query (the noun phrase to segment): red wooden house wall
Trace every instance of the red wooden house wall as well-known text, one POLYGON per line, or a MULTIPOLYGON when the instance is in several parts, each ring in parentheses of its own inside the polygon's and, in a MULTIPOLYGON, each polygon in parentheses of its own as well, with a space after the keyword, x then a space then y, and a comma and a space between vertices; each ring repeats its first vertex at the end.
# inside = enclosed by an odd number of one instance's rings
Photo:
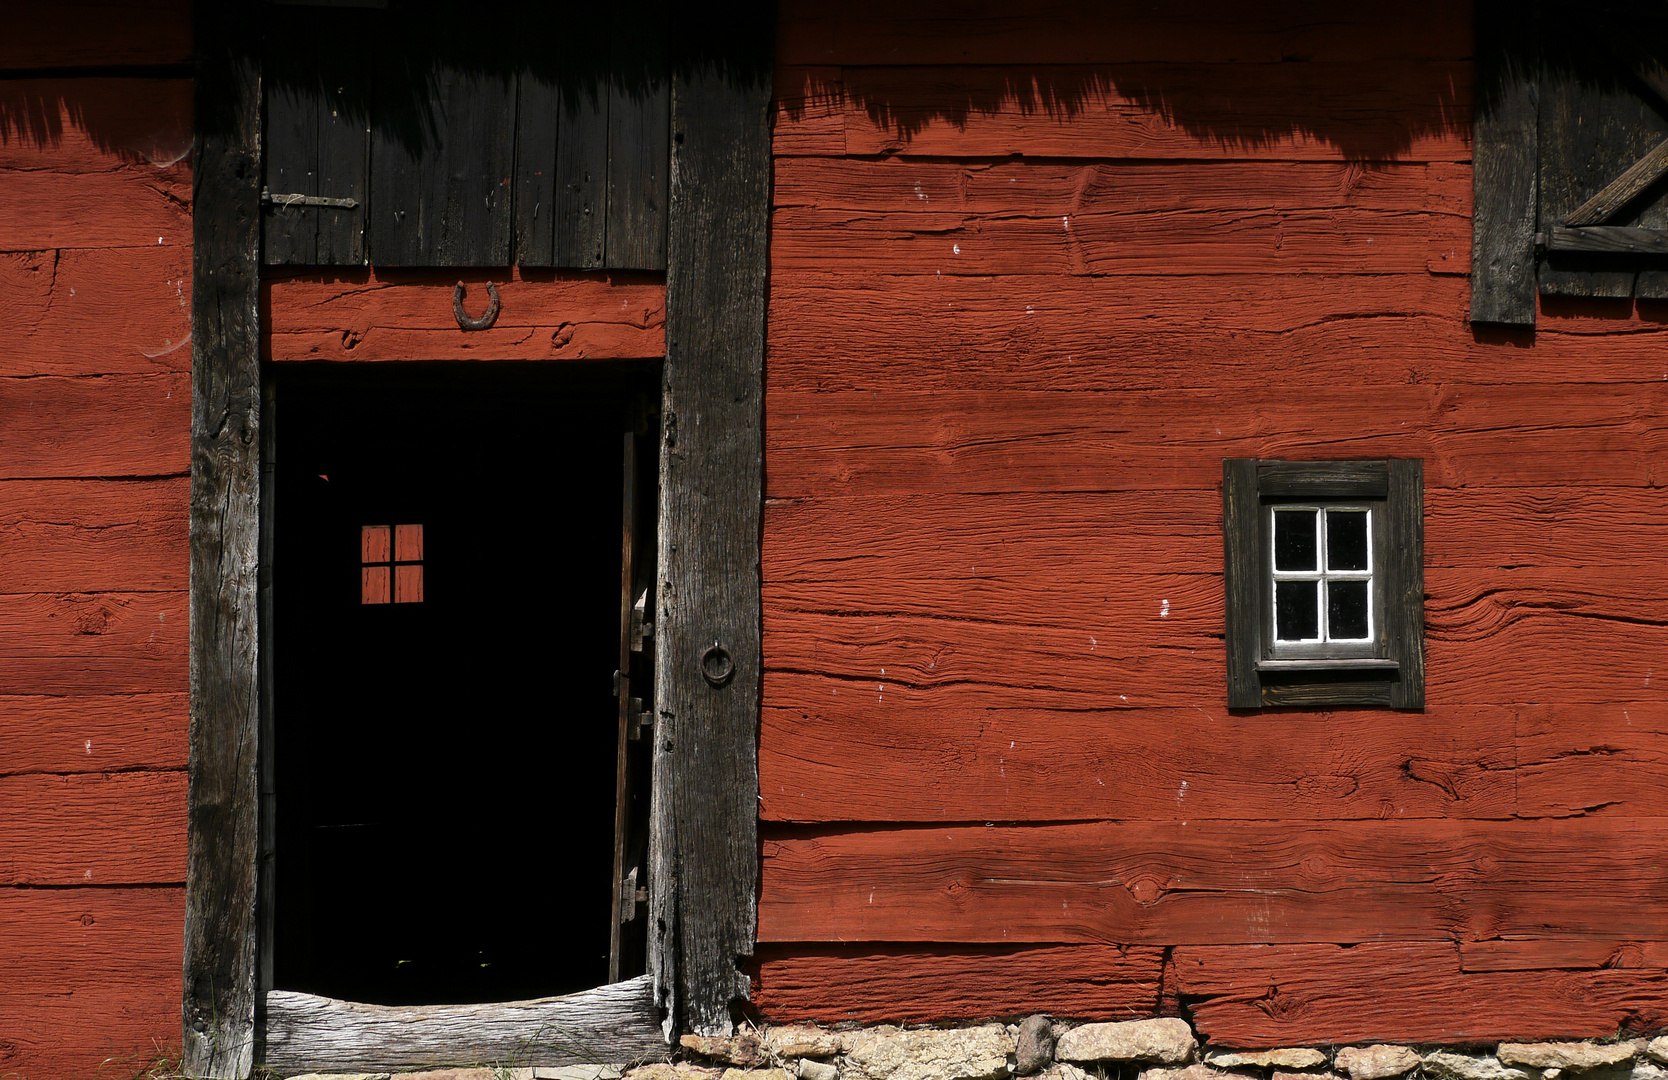
POLYGON ((1046 1009, 1065 1016, 1130 1017, 1183 1009, 1213 1041, 1242 1045, 1607 1034, 1668 1024, 1668 893, 1661 785, 1668 776, 1668 578, 1662 566, 1668 352, 1660 304, 1549 306, 1531 338, 1469 327, 1471 29, 1469 4, 963 4, 787 0, 781 17, 769 335, 761 809, 765 837, 755 998, 766 1016, 922 1020, 1046 1009), (1424 461, 1428 697, 1425 711, 1226 711, 1220 481, 1224 457, 1421 457, 1424 461))
MULTIPOLYGON (((760 766, 765 849, 755 996, 764 1016, 924 1020, 1044 1009, 1091 1018, 1186 1010, 1212 1039, 1241 1044, 1593 1034, 1668 1024, 1662 783, 1668 779, 1668 587, 1661 565, 1668 308, 1569 304, 1544 309, 1533 339, 1468 327, 1471 46, 1468 5, 1418 3, 1378 12, 1304 0, 1277 5, 819 4, 790 0, 782 8, 768 364, 765 673, 760 766), (1422 457, 1425 461, 1429 701, 1426 711, 1226 712, 1222 655, 1220 460, 1229 456, 1422 457)), ((189 4, 104 4, 12 15, 0 67, 0 1076, 114 1076, 178 1037, 183 896, 189 391, 189 4)))
POLYGON ((187 570, 190 411, 191 107, 189 2, 21 6, 8 12, 0 44, 0 1074, 37 1080, 137 1073, 159 1044, 178 1044, 185 849, 187 570))

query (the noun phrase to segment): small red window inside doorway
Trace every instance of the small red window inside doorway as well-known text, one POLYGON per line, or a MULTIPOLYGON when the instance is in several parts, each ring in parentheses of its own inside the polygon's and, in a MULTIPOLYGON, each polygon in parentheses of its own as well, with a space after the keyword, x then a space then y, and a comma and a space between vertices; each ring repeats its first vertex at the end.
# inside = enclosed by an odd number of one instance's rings
POLYGON ((422 524, 363 525, 361 535, 362 557, 361 604, 418 603, 424 600, 423 529, 422 524))

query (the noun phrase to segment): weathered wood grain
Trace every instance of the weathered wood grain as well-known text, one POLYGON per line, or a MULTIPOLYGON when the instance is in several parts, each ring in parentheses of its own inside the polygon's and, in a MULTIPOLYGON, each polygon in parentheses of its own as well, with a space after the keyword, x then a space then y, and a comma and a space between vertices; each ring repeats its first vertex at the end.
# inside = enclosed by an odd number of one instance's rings
POLYGON ((0 254, 0 304, 8 314, 0 324, 0 376, 71 375, 189 371, 189 256, 183 246, 154 247, 154 235, 149 248, 64 250, 0 254))
POLYGON ((84 0, 80 3, 22 7, 8 13, 5 39, 0 45, 0 69, 36 70, 59 67, 74 68, 189 64, 192 54, 191 4, 182 0, 84 0))
MULTIPOLYGON (((761 818, 766 821, 1005 821, 1269 819, 1290 820, 1452 817, 1508 818, 1516 811, 1512 708, 1493 706, 1444 707, 1414 716, 1340 709, 1284 714, 1277 720, 1226 711, 1224 698, 1198 694, 1199 706, 1088 710, 952 705, 932 691, 888 684, 883 694, 867 686, 788 673, 768 675, 760 754, 761 818)), ((1631 801, 1633 813, 1660 812, 1631 801)))
POLYGON ((1188 5, 1187 32, 1179 33, 1176 12, 1125 0, 1087 8, 1066 2, 1030 4, 1022 11, 996 0, 960 4, 936 0, 903 4, 864 0, 832 10, 813 3, 796 2, 783 5, 778 46, 782 65, 1090 64, 1145 61, 1274 63, 1300 61, 1468 59, 1472 24, 1466 11, 1433 0, 1368 11, 1344 8, 1319 0, 1302 0, 1272 9, 1253 9, 1219 0, 1188 5))
POLYGON ((653 784, 650 848, 649 966, 656 976, 655 1001, 668 1012, 667 1030, 726 1035, 733 1029, 731 1005, 750 989, 736 962, 753 952, 757 914, 757 731, 763 656, 759 620, 759 542, 763 499, 765 319, 771 191, 770 109, 774 24, 767 12, 740 5, 710 13, 674 10, 666 339, 663 379, 658 543, 653 784), (716 645, 732 658, 730 674, 712 680, 701 666, 704 655, 716 645))
POLYGON ((824 949, 772 946, 761 947, 752 1002, 773 1023, 801 1020, 915 1023, 1023 1015, 1039 1011, 1085 1019, 1125 1019, 1148 1016, 1157 1009, 1163 960, 1162 949, 1087 944, 1083 946, 990 948, 961 947, 824 949))
POLYGON ((253 1068, 257 982, 256 904, 258 796, 258 623, 255 602, 258 569, 260 440, 259 284, 261 143, 258 13, 239 7, 195 7, 197 56, 192 324, 193 356, 190 444, 191 463, 190 726, 182 1055, 184 1070, 195 1076, 243 1079, 253 1068))
MULTIPOLYGON (((1451 821, 1427 820, 1330 823, 1188 821, 980 827, 948 826, 771 836, 765 840, 759 929, 760 941, 1108 942, 1162 945, 1423 940, 1509 936, 1663 938, 1668 930, 1663 883, 1654 863, 1668 845, 1651 819, 1576 819, 1552 825, 1534 821, 1451 821), (1604 890, 1572 887, 1572 877, 1549 872, 1556 866, 1580 867, 1581 880, 1602 876, 1604 890)), ((1360 992, 1381 995, 1384 988, 1367 983, 1360 992)), ((1401 1037, 1369 1028, 1367 1038, 1401 1037)))
POLYGON ((117 477, 181 475, 189 469, 188 438, 192 383, 184 372, 154 375, 117 375, 82 377, 0 378, 0 478, 117 477))
POLYGON ((635 4, 613 8, 609 38, 612 77, 609 81, 606 236, 606 266, 654 271, 666 268, 668 166, 670 149, 668 59, 670 27, 666 0, 640 0, 635 4))
POLYGON ((7 555, 0 563, 0 593, 150 591, 179 591, 187 588, 188 481, 181 478, 125 482, 97 480, 34 480, 0 481, 0 543, 7 555))
POLYGON ((1307 383, 1372 387, 1409 383, 1562 382, 1578 371, 1582 384, 1662 378, 1662 326, 1651 316, 1565 307, 1539 323, 1534 349, 1473 333, 1466 323, 1465 279, 1428 275, 1206 275, 1187 278, 1184 287, 1165 275, 1122 275, 1103 279, 1069 275, 901 276, 800 270, 773 276, 770 315, 770 389, 963 390, 971 389, 1094 390, 1211 387, 1238 390, 1266 386, 1271 373, 1301 372, 1307 383))
POLYGON ((370 361, 485 359, 510 360, 657 358, 665 351, 665 284, 654 275, 519 271, 488 275, 473 271, 428 274, 368 271, 359 273, 271 278, 263 283, 263 351, 273 361, 335 360, 370 361), (491 329, 467 332, 458 327, 452 307, 453 289, 459 279, 465 280, 470 304, 483 305, 487 281, 495 283, 501 299, 500 315, 491 329))
POLYGON ((1464 972, 1579 970, 1645 968, 1668 969, 1668 941, 1639 941, 1621 942, 1610 939, 1558 939, 1520 938, 1479 941, 1463 941, 1459 943, 1461 967, 1464 972))
POLYGON ((179 960, 184 902, 183 889, 177 887, 93 888, 65 889, 0 889, 0 934, 8 944, 0 961, 0 1068, 19 1077, 73 1077, 138 1074, 165 1047, 178 1041, 179 960))
POLYGON ((490 1004, 395 1007, 359 1004, 290 991, 272 991, 265 996, 265 1067, 283 1076, 301 1072, 386 1070, 457 1064, 496 1063, 526 1067, 665 1059, 668 1047, 659 1029, 651 976, 647 975, 563 997, 490 1004))
POLYGON ((1660 970, 1462 974, 1457 949, 1451 944, 1362 944, 1346 949, 1331 945, 1176 948, 1174 967, 1181 995, 1191 998, 1194 1024, 1215 1045, 1251 1047, 1368 1042, 1455 1043, 1556 1038, 1604 1038, 1623 1028, 1652 1031, 1668 1023, 1668 977, 1660 970))
POLYGON ((1223 458, 1403 457, 1424 459, 1426 489, 1452 486, 1649 485, 1663 468, 1663 416, 1668 409, 1668 385, 1384 386, 1369 398, 1355 390, 1320 387, 1274 375, 1265 389, 1238 394, 1230 404, 1215 392, 1158 391, 1137 395, 964 391, 889 394, 770 392, 766 490, 772 498, 849 493, 1049 491, 1103 491, 1158 487, 1216 487, 1223 458))
POLYGON ((1466 161, 1470 156, 1471 64, 1464 61, 1214 65, 1171 64, 844 68, 842 74, 846 115, 846 153, 966 157, 1154 158, 1159 159, 1225 158, 1466 161))
POLYGON ((186 779, 184 772, 126 772, 88 775, 29 775, 0 777, 0 812, 8 824, 0 845, 0 885, 52 886, 181 883, 185 876, 185 833, 186 779))
POLYGON ((1372 170, 1328 162, 1068 163, 959 163, 779 158, 772 263, 783 271, 830 269, 845 273, 992 274, 1230 274, 1253 268, 1267 272, 1422 272, 1445 252, 1463 257, 1469 244, 1468 167, 1449 164, 1388 165, 1372 170))
MULTIPOLYGON (((1561 817, 1602 813, 1629 817, 1668 816, 1668 802, 1663 799, 1664 784, 1668 784, 1668 710, 1649 704, 1586 706, 1560 703, 1524 706, 1518 710, 1517 729, 1518 763, 1517 780, 1519 812, 1530 817, 1561 817)), ((1646 660, 1644 677, 1657 679, 1653 664, 1646 660)))
POLYGON ((183 770, 187 754, 187 701, 184 693, 70 697, 0 696, 0 775, 35 773, 101 773, 132 770, 183 770))

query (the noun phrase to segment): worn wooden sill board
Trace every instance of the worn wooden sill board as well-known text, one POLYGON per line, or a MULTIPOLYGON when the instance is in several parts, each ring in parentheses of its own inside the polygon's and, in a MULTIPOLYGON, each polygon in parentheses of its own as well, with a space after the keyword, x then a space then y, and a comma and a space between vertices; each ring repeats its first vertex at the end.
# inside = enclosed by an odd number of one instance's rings
POLYGON ((650 975, 570 995, 517 1002, 434 1006, 383 1006, 359 1004, 290 991, 270 991, 266 996, 266 1069, 283 1076, 320 1071, 376 1070, 441 1065, 499 1063, 548 1066, 591 1063, 621 1063, 664 1058, 668 1052, 654 1002, 650 975))

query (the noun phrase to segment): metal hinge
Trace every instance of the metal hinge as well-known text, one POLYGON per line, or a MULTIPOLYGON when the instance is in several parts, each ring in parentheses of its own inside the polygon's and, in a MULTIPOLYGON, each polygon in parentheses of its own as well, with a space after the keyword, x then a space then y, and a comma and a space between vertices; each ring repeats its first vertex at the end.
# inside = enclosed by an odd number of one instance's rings
POLYGON ((636 697, 631 697, 628 704, 628 737, 634 741, 641 739, 644 731, 652 727, 653 721, 653 715, 652 711, 645 709, 643 699, 636 697))
POLYGON ((636 917, 638 904, 646 903, 648 899, 647 889, 638 887, 637 882, 639 868, 635 867, 621 881, 619 919, 621 923, 630 922, 636 917))
POLYGON ((654 634, 654 622, 646 617, 647 588, 640 592, 631 609, 630 618, 630 626, 628 635, 631 650, 638 652, 643 650, 646 642, 651 642, 654 634))
POLYGON ((298 194, 275 194, 263 189, 261 196, 261 203, 283 207, 295 206, 352 209, 359 207, 358 201, 352 198, 338 198, 298 194))

